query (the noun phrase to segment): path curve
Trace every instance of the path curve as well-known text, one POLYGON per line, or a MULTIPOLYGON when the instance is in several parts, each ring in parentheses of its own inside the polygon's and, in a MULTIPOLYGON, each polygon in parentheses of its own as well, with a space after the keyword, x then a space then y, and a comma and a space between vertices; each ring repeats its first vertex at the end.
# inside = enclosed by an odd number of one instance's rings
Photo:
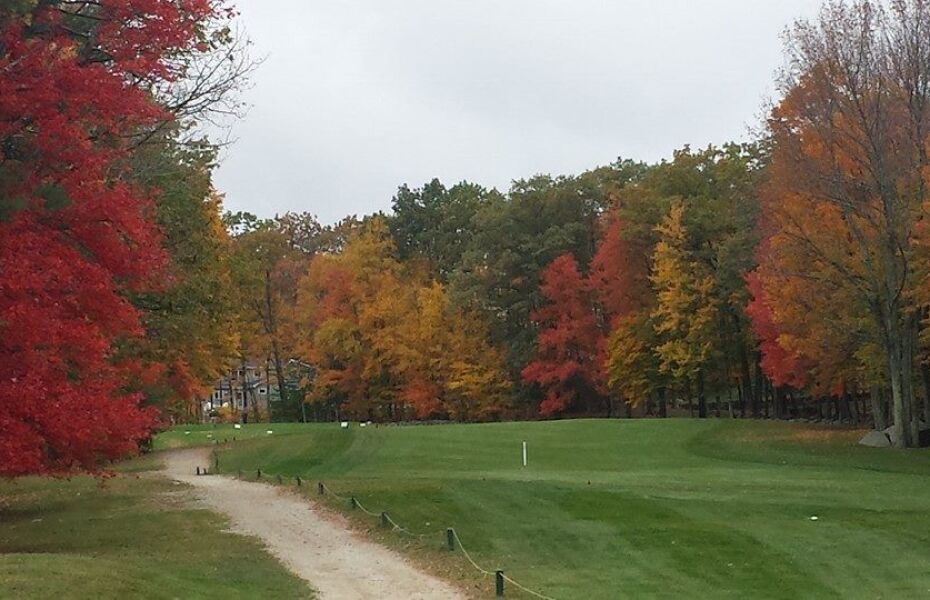
POLYGON ((271 553, 296 574, 317 590, 321 600, 411 600, 464 600, 465 596, 447 583, 417 569, 397 553, 363 538, 351 530, 341 517, 323 512, 309 501, 270 485, 218 476, 195 476, 195 468, 209 465, 209 449, 188 449, 165 452, 164 457, 167 476, 194 486, 199 500, 211 509, 228 516, 232 530, 260 538, 271 553))

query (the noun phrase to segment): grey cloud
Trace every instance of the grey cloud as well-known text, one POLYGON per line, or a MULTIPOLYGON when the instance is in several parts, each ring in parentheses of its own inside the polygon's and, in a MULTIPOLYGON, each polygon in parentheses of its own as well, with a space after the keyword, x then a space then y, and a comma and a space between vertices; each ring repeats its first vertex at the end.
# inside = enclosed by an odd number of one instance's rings
POLYGON ((597 2, 593 0, 347 1, 239 0, 243 24, 255 43, 255 54, 268 55, 245 98, 254 108, 232 131, 238 142, 227 150, 216 180, 230 208, 268 215, 289 210, 309 210, 329 223, 347 214, 387 209, 399 183, 420 184, 436 176, 448 182, 468 180, 505 189, 512 179, 539 173, 574 173, 622 157, 656 160, 687 143, 697 146, 745 138, 747 126, 755 124, 764 98, 771 93, 774 70, 781 64, 781 31, 795 18, 814 15, 820 3, 814 0, 670 0, 597 2))

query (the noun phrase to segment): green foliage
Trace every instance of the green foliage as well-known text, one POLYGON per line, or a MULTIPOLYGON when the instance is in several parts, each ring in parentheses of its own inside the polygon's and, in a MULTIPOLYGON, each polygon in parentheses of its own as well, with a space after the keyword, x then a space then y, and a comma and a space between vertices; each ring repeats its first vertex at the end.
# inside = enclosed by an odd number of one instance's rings
POLYGON ((604 187, 596 177, 558 178, 540 176, 515 182, 507 199, 497 199, 487 204, 475 216, 477 232, 463 254, 462 262, 451 277, 452 295, 460 305, 481 312, 492 326, 492 343, 506 347, 508 367, 517 381, 519 373, 531 360, 536 334, 531 318, 532 313, 542 306, 543 298, 539 288, 540 275, 545 267, 560 255, 571 253, 585 269, 595 252, 597 218, 607 201, 604 187))
POLYGON ((174 418, 193 419, 198 417, 200 395, 223 373, 235 356, 239 335, 236 319, 235 300, 230 276, 229 239, 221 221, 221 198, 213 190, 211 177, 215 159, 215 149, 207 143, 180 143, 171 134, 149 140, 133 157, 138 185, 155 190, 155 220, 163 235, 163 246, 170 256, 169 278, 164 289, 135 296, 134 301, 143 311, 143 317, 148 336, 131 353, 149 363, 165 365, 165 375, 145 389, 150 401, 161 405, 174 418))
POLYGON ((400 187, 393 201, 393 213, 389 224, 402 259, 417 258, 425 260, 444 282, 459 265, 463 254, 472 241, 476 233, 475 215, 485 207, 500 201, 502 197, 496 190, 488 190, 477 185, 464 182, 447 189, 436 178, 421 188, 411 189, 405 185, 400 187))

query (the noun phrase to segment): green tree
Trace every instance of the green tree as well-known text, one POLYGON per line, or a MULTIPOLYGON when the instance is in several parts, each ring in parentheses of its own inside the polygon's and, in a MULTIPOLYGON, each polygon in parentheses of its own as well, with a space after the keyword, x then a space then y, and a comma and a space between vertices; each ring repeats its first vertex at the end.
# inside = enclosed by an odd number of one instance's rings
POLYGON ((179 143, 174 135, 168 134, 150 141, 136 152, 133 158, 137 184, 155 190, 155 220, 163 234, 163 244, 170 257, 169 276, 163 289, 134 296, 134 302, 142 311, 147 336, 136 347, 125 350, 151 365, 165 365, 161 376, 151 381, 144 389, 151 403, 161 404, 171 418, 187 420, 199 418, 199 400, 235 357, 239 340, 229 266, 229 239, 221 221, 222 199, 212 188, 211 174, 215 159, 215 149, 207 143, 179 143))
POLYGON ((476 234, 475 215, 484 207, 502 198, 499 193, 465 181, 447 189, 437 178, 420 188, 412 189, 405 185, 400 187, 393 200, 393 214, 389 222, 401 259, 419 258, 425 260, 441 280, 445 281, 460 263, 463 254, 476 234))

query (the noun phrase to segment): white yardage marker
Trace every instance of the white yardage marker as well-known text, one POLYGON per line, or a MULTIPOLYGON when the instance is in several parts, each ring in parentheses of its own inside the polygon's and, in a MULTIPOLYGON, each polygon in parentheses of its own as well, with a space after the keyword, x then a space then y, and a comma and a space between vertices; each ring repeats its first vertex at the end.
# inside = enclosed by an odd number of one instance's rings
POLYGON ((522 453, 523 467, 527 467, 527 443, 523 440, 522 447, 522 453))

